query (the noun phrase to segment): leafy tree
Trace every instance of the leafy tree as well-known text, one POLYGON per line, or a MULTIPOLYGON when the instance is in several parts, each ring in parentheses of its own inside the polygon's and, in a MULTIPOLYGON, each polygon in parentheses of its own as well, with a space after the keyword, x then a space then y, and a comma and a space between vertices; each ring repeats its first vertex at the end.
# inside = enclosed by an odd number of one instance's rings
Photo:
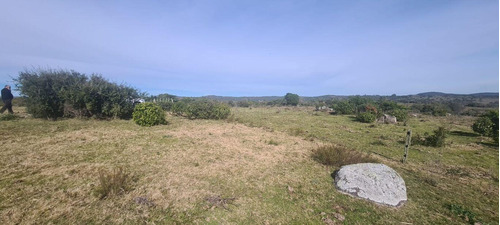
POLYGON ((285 104, 288 105, 297 106, 299 102, 299 95, 290 93, 288 93, 284 96, 285 104))

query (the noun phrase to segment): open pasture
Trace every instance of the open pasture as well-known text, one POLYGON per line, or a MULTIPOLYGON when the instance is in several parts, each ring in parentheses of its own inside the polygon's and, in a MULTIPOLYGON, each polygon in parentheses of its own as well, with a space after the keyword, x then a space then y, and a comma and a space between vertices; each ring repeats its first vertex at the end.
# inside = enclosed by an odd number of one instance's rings
POLYGON ((231 117, 227 121, 193 120, 167 115, 168 124, 151 127, 140 127, 130 120, 116 120, 106 121, 73 119, 50 121, 28 118, 0 122, 0 224, 108 224, 112 223, 139 224, 375 224, 468 224, 475 220, 485 224, 496 224, 498 220, 498 145, 493 144, 492 140, 475 135, 471 129, 474 117, 441 117, 421 116, 410 119, 406 125, 365 124, 356 121, 350 116, 334 116, 304 107, 272 107, 268 108, 233 108, 231 117), (332 174, 337 168, 324 166, 311 159, 311 150, 327 144, 335 144, 366 153, 378 161, 395 169, 405 180, 408 192, 408 202, 402 207, 394 209, 344 195, 334 189, 332 174), (450 131, 444 148, 411 146, 407 164, 401 164, 406 131, 411 128, 414 134, 432 133, 439 126, 444 126, 450 131), (121 189, 116 193, 103 197, 100 193, 103 174, 113 174, 120 167, 127 176, 121 189))

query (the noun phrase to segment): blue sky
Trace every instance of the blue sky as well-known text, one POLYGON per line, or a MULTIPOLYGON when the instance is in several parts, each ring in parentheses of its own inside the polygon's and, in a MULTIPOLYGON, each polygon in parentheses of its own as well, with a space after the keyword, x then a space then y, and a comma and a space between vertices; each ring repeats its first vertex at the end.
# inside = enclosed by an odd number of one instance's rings
POLYGON ((233 1, 229 0, 199 1, 184 0, 174 1, 36 1, 13 0, 1 2, 0 14, 0 83, 10 84, 20 71, 34 67, 75 70, 87 74, 98 73, 116 83, 124 83, 150 94, 166 93, 183 96, 221 95, 226 96, 252 96, 283 95, 290 92, 303 96, 334 95, 395 94, 402 95, 433 91, 462 94, 499 91, 499 2, 494 0, 466 1, 383 0, 379 1, 255 1, 233 1))

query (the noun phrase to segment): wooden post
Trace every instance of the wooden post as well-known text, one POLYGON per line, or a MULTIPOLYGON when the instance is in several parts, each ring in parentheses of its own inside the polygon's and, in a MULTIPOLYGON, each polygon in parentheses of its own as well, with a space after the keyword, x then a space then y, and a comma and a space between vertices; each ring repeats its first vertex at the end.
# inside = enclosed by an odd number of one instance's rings
POLYGON ((406 141, 404 154, 403 163, 406 163, 407 158, 408 154, 408 151, 411 144, 411 136, 412 132, 411 129, 407 131, 406 141))

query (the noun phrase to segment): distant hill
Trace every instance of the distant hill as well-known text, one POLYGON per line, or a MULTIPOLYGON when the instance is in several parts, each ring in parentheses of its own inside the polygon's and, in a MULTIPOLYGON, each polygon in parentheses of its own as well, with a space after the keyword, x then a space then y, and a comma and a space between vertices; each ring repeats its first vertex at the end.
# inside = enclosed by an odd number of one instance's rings
POLYGON ((247 97, 239 97, 223 96, 210 95, 206 96, 199 97, 201 98, 220 101, 226 102, 233 101, 235 102, 242 101, 264 102, 272 101, 276 100, 281 99, 284 97, 282 96, 267 96, 247 97))
POLYGON ((417 96, 426 97, 444 97, 463 96, 484 97, 498 97, 499 95, 499 93, 491 92, 478 93, 470 94, 455 94, 439 92, 424 92, 426 93, 421 93, 417 94, 417 96))
MULTIPOLYGON (((303 103, 325 102, 333 100, 344 100, 354 96, 359 96, 374 99, 372 100, 385 99, 403 103, 419 103, 440 102, 463 101, 464 105, 469 104, 469 105, 475 102, 481 101, 481 104, 498 105, 499 92, 488 92, 468 94, 457 94, 438 92, 425 92, 423 93, 408 95, 389 95, 385 96, 381 95, 333 95, 311 96, 300 96, 300 101, 303 103)), ((285 96, 248 96, 240 97, 226 96, 206 95, 208 96, 196 97, 194 98, 200 98, 219 101, 228 103, 231 102, 237 103, 246 101, 251 102, 264 103, 282 100, 285 96)), ((186 97, 178 96, 181 99, 186 97)))

